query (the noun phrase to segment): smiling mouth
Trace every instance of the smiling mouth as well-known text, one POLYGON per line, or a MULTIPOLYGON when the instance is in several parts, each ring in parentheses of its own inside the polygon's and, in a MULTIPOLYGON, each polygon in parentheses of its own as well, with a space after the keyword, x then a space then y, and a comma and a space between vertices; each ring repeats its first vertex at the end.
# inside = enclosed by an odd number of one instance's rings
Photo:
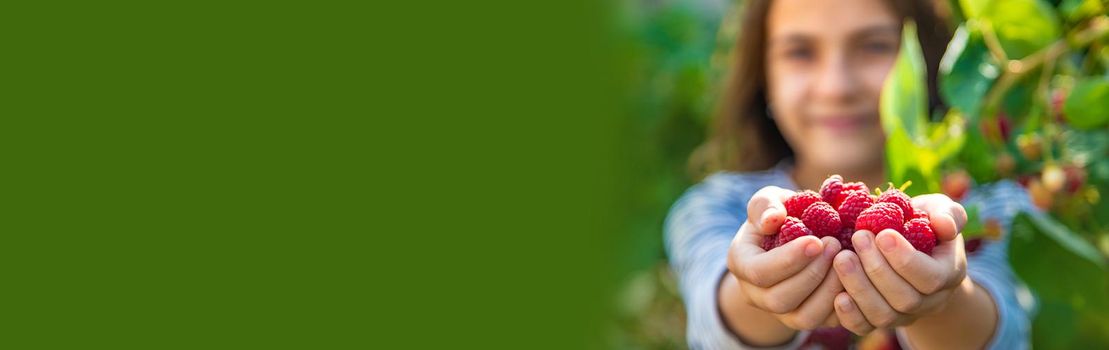
POLYGON ((820 127, 825 128, 837 133, 850 132, 860 130, 869 127, 874 121, 870 118, 858 116, 837 116, 833 117, 817 118, 817 123, 820 127))

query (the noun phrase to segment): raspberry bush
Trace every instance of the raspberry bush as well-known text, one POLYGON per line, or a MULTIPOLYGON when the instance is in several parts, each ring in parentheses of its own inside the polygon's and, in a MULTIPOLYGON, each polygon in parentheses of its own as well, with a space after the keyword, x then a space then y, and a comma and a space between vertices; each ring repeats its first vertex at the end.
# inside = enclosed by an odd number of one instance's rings
MULTIPOLYGON (((1041 1, 1037 0, 985 1, 949 1, 957 29, 941 63, 938 81, 940 98, 945 105, 928 112, 927 78, 914 26, 908 22, 903 33, 901 52, 884 86, 880 104, 881 119, 886 136, 886 165, 888 182, 914 182, 907 195, 941 192, 956 200, 964 200, 970 218, 963 232, 968 252, 983 246, 983 240, 1004 244, 1013 269, 1035 297, 1040 311, 1033 324, 1033 347, 1052 348, 1105 348, 1109 340, 1109 239, 1109 119, 1109 2, 1088 0, 1041 1), (1001 183, 1021 185, 1036 209, 1019 213, 1009 226, 978 217, 977 199, 973 197, 979 185, 1001 183)), ((901 231, 918 249, 928 250, 932 228, 917 221, 928 216, 915 211, 903 213, 910 218, 901 231)), ((905 209, 896 193, 887 201, 905 209)))

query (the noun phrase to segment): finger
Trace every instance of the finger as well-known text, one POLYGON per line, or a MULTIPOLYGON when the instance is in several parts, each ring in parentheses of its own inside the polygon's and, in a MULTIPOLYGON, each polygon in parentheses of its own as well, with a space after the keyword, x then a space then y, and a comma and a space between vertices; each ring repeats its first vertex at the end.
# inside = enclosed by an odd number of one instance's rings
POLYGON ((746 263, 753 257, 766 252, 762 247, 762 241, 768 237, 755 232, 754 225, 746 222, 741 225, 741 226, 729 249, 727 257, 727 266, 730 271, 737 276, 742 275, 739 266, 746 263))
POLYGON ((835 258, 834 267, 845 289, 851 296, 857 307, 862 313, 870 325, 880 328, 884 328, 892 325, 902 316, 888 304, 880 293, 870 282, 854 252, 848 251, 842 251, 835 258))
MULTIPOLYGON (((878 234, 881 240, 875 240, 873 234, 868 231, 859 231, 852 237, 857 256, 860 258, 864 271, 871 282, 893 309, 902 313, 911 313, 915 311, 921 306, 922 296, 918 291, 892 268, 886 258, 880 250, 885 247, 878 243, 884 243, 897 244, 893 239, 899 239, 908 245, 902 236, 894 230, 887 229, 878 234)), ((904 252, 910 254, 916 251, 909 245, 910 252, 904 252)))
POLYGON ((762 248, 761 243, 766 236, 759 234, 751 223, 744 222, 741 226, 732 242, 732 249, 743 249, 748 250, 745 252, 753 255, 765 252, 762 248))
MULTIPOLYGON (((800 329, 813 329, 819 327, 827 322, 828 317, 834 314, 833 306, 833 302, 837 294, 843 291, 843 287, 835 273, 830 273, 821 282, 803 301, 795 311, 791 313, 792 323, 800 329)), ((829 264, 834 254, 828 257, 829 264)))
POLYGON ((820 328, 833 328, 841 326, 840 321, 836 314, 833 309, 833 311, 825 320, 822 324, 820 328))
POLYGON ((963 240, 961 235, 957 236, 955 240, 941 242, 933 251, 932 256, 916 250, 903 236, 891 230, 887 230, 880 233, 877 238, 877 245, 881 254, 888 262, 893 271, 911 285, 915 291, 925 295, 929 295, 954 286, 965 276, 965 254, 962 249, 963 240))
POLYGON ((749 241, 744 239, 738 239, 732 243, 739 246, 730 249, 729 264, 730 271, 742 280, 763 288, 772 286, 796 274, 807 266, 812 261, 819 256, 825 247, 822 241, 814 236, 803 236, 772 250, 763 252, 761 248, 751 245, 749 241), (752 254, 753 250, 759 253, 752 254))
POLYGON ((967 261, 965 249, 965 242, 962 235, 957 235, 954 240, 940 242, 933 250, 931 257, 941 266, 945 277, 945 282, 939 289, 947 289, 955 287, 965 279, 967 267, 967 261))
POLYGON ((929 220, 931 225, 940 241, 945 241, 952 240, 957 234, 961 232, 967 221, 967 214, 964 207, 960 204, 955 202, 945 195, 939 194, 927 194, 922 196, 913 197, 911 201, 913 206, 929 213, 929 220))
POLYGON ((835 315, 838 319, 840 324, 845 328, 858 335, 863 336, 873 331, 875 327, 869 323, 847 292, 842 292, 837 294, 835 301, 835 315))
MULTIPOLYGON (((830 270, 832 259, 840 250, 838 241, 831 237, 826 237, 821 240, 824 245, 824 251, 822 255, 810 263, 797 273, 772 286, 768 290, 770 297, 765 300, 767 309, 773 313, 781 314, 793 311, 813 295, 815 290, 824 284, 833 283, 825 288, 842 288, 837 279, 830 282, 825 278, 830 270)), ((826 317, 826 313, 821 315, 810 315, 809 322, 803 322, 807 329, 814 328, 826 317)), ((830 303, 831 299, 825 300, 830 303)))
POLYGON ((775 186, 768 186, 761 189, 754 194, 748 203, 747 214, 747 221, 755 225, 756 231, 764 235, 770 235, 776 233, 781 225, 785 221, 786 210, 783 202, 795 193, 795 192, 775 186))

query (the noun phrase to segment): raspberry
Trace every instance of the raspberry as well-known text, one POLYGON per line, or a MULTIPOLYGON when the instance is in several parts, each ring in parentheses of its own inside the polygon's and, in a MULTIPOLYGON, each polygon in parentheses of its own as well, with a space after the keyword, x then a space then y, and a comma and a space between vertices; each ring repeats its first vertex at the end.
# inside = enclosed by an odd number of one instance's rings
POLYGON ((851 182, 849 183, 845 183, 843 189, 843 193, 846 193, 850 191, 856 191, 869 192, 868 188, 864 183, 860 182, 851 182))
POLYGON ((843 190, 843 186, 842 177, 839 175, 832 175, 824 181, 821 187, 820 192, 823 201, 833 205, 833 207, 838 206, 839 203, 835 203, 837 199, 839 199, 840 194, 843 190))
POLYGON ((849 191, 846 195, 842 203, 838 208, 838 212, 844 228, 854 228, 856 219, 861 212, 875 203, 868 193, 861 191, 849 191))
POLYGON ((944 177, 941 184, 942 192, 954 200, 957 201, 961 200, 965 195, 970 187, 972 179, 967 173, 966 171, 961 170, 947 174, 944 177))
POLYGON ((853 245, 851 239, 852 236, 855 231, 853 228, 847 227, 843 227, 836 237, 839 241, 841 245, 841 249, 844 249, 853 251, 853 245))
POLYGON ((784 202, 787 212, 787 216, 791 216, 796 218, 801 216, 805 209, 806 209, 812 204, 821 200, 821 196, 815 192, 807 189, 806 191, 800 192, 790 197, 784 202))
POLYGON ((913 208, 912 216, 908 219, 918 219, 916 218, 925 219, 930 219, 929 215, 926 211, 920 210, 922 209, 913 208))
POLYGON ((764 237, 760 245, 763 250, 768 251, 772 249, 777 247, 778 234, 768 236, 764 236, 764 237))
POLYGON ((795 217, 787 217, 786 221, 782 225, 779 232, 776 244, 778 246, 783 245, 793 240, 806 235, 813 235, 813 231, 807 227, 801 220, 795 217))
POLYGON ((965 243, 965 251, 968 253, 973 253, 977 251, 980 247, 982 242, 982 238, 976 238, 968 240, 965 243))
POLYGON ((855 227, 856 230, 868 230, 876 234, 885 229, 901 230, 904 222, 901 208, 895 204, 886 202, 880 202, 861 212, 856 220, 855 227))
POLYGON ((904 226, 903 236, 910 242, 915 249, 930 255, 936 244, 936 237, 927 219, 910 219, 904 226))
POLYGON ((902 211, 903 215, 912 216, 913 208, 910 203, 910 198, 903 192, 897 189, 893 189, 891 188, 880 195, 877 202, 881 203, 884 202, 896 204, 902 211))
POLYGON ((867 186, 861 182, 851 182, 849 183, 845 183, 840 195, 837 199, 837 204, 834 206, 838 208, 847 197, 852 191, 859 191, 869 193, 867 186))
POLYGON ((837 211, 830 205, 824 202, 816 202, 808 207, 803 213, 801 219, 806 226, 818 237, 833 236, 839 232, 841 227, 841 220, 837 211))

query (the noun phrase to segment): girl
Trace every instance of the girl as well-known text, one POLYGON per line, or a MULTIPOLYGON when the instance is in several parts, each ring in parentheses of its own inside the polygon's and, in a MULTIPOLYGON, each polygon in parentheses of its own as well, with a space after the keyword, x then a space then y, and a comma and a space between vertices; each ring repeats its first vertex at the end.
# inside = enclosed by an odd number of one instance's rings
MULTIPOLYGON (((928 66, 933 109, 938 107, 934 76, 949 35, 928 1, 886 0, 776 0, 747 2, 729 84, 712 137, 694 154, 694 163, 716 172, 688 191, 673 207, 665 223, 666 244, 672 267, 677 273, 688 315, 688 337, 691 348, 799 347, 808 343, 840 348, 852 341, 849 332, 864 336, 864 341, 917 349, 994 348, 1027 348, 1029 318, 1017 301, 1015 281, 1001 242, 985 243, 968 258, 960 232, 967 219, 963 206, 940 194, 914 197, 912 205, 927 212, 940 241, 931 256, 916 251, 903 237, 891 230, 880 232, 856 231, 851 239, 856 251, 842 250, 836 238, 803 237, 768 252, 758 246, 763 236, 775 233, 786 217, 782 201, 799 188, 819 189, 823 179, 834 173, 873 186, 884 183, 884 137, 878 114, 880 89, 898 54, 902 22, 915 20, 928 66)), ((1011 181, 977 187, 963 202, 979 206, 981 216, 998 220, 1004 228, 1018 211, 1033 209, 1026 194, 1011 181)))

